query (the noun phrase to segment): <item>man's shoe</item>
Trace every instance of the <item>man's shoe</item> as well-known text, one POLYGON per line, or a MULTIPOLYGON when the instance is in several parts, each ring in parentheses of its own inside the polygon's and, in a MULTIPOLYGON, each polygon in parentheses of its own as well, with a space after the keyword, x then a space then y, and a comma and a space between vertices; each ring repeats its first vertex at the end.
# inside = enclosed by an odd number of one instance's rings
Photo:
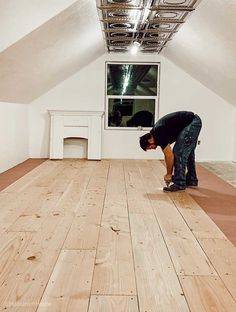
POLYGON ((198 183, 196 182, 197 183, 191 182, 193 183, 188 183, 187 182, 186 187, 191 188, 197 188, 198 187, 198 183))
POLYGON ((163 188, 163 191, 166 192, 173 192, 184 191, 185 189, 185 187, 179 186, 175 184, 170 184, 172 185, 163 188))

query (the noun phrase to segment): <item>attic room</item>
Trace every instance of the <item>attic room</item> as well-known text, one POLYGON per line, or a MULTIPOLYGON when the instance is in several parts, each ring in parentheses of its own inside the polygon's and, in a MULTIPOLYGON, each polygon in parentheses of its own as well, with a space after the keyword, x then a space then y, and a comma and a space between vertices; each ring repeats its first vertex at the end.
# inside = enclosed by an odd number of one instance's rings
POLYGON ((236 77, 236 2, 230 0, 0 0, 0 143, 0 306, 2 311, 53 312, 63 311, 96 312, 167 312, 236 311, 236 77), (195 153, 197 176, 196 185, 187 185, 174 191, 169 189, 175 184, 178 158, 173 141, 168 142, 168 148, 159 146, 154 135, 154 148, 143 150, 139 138, 151 132, 161 118, 178 111, 192 112, 201 119, 202 127, 194 142, 191 152, 195 153), (166 156, 173 155, 170 173, 166 156))

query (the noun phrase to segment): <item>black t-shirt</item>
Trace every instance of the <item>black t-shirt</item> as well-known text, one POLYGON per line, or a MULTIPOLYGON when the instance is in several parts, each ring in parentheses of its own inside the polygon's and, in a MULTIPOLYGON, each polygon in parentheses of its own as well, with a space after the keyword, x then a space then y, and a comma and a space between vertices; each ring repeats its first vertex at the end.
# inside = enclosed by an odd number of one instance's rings
POLYGON ((172 113, 166 115, 159 119, 150 132, 153 136, 155 140, 156 145, 161 147, 163 149, 169 144, 171 144, 176 141, 177 138, 180 133, 185 127, 191 123, 194 117, 194 113, 192 112, 184 111, 181 111, 172 113))

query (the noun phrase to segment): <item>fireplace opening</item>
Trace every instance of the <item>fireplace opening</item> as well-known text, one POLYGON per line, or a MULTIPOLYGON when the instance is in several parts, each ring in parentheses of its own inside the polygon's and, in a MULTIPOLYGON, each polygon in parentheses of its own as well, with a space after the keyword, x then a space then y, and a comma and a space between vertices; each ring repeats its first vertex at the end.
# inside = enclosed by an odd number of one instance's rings
POLYGON ((63 152, 64 158, 77 158, 86 159, 88 155, 87 150, 88 152, 88 140, 83 138, 67 137, 69 138, 64 138, 63 152))

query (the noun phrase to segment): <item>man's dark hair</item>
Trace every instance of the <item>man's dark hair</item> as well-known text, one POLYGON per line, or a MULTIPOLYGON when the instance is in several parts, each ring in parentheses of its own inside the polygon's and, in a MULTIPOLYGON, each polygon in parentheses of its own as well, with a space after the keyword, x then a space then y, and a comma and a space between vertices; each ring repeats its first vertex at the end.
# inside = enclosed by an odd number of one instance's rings
POLYGON ((150 133, 148 133, 144 135, 139 138, 140 147, 145 151, 146 151, 148 146, 149 146, 149 144, 148 140, 152 138, 150 137, 152 137, 150 133))

